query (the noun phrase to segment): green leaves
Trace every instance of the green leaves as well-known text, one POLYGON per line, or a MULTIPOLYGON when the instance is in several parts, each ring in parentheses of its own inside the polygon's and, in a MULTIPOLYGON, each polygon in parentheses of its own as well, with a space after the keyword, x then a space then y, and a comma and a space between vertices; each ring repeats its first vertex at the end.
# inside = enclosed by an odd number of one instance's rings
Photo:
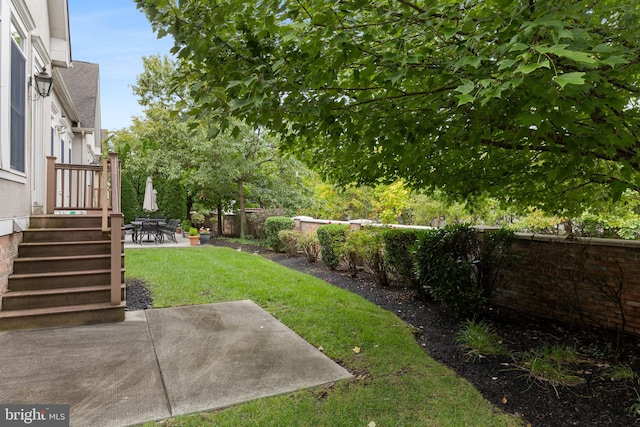
POLYGON ((616 181, 638 188, 640 159, 628 149, 637 138, 640 115, 637 99, 640 41, 632 24, 640 21, 640 12, 634 0, 595 2, 587 9, 581 1, 535 2, 534 8, 523 9, 521 2, 505 1, 425 4, 412 7, 404 2, 333 2, 310 0, 302 4, 294 0, 250 2, 234 0, 212 4, 206 0, 180 1, 180 7, 157 7, 149 0, 135 0, 151 17, 155 29, 174 35, 180 64, 179 83, 193 86, 193 103, 199 119, 236 116, 255 126, 264 126, 283 135, 285 145, 328 178, 344 184, 389 181, 404 178, 409 185, 442 189, 463 200, 485 192, 524 206, 540 203, 550 211, 568 209, 620 192, 609 183, 616 181))
POLYGON ((536 70, 540 68, 550 68, 550 62, 547 60, 543 60, 543 61, 536 63, 523 64, 519 65, 517 69, 513 72, 516 73, 529 74, 536 70))
POLYGON ((464 56, 458 61, 454 67, 454 70, 458 70, 460 68, 468 65, 476 69, 481 65, 483 59, 487 59, 479 56, 464 56))
POLYGON ((563 88, 568 84, 581 85, 585 83, 584 78, 585 72, 572 72, 570 73, 566 73, 558 75, 553 77, 553 81, 557 84, 562 88, 563 88))
POLYGON ((464 95, 468 95, 475 88, 475 84, 470 80, 468 79, 464 79, 462 80, 463 84, 457 87, 455 90, 463 94, 464 95))
POLYGON ((602 59, 601 62, 614 68, 618 65, 625 65, 630 63, 630 61, 620 55, 612 55, 612 56, 602 59))
POLYGON ((587 53, 568 49, 569 45, 567 44, 561 44, 548 47, 542 46, 538 46, 533 49, 542 54, 548 55, 549 54, 570 59, 577 62, 581 62, 587 64, 596 64, 596 59, 592 55, 587 53))

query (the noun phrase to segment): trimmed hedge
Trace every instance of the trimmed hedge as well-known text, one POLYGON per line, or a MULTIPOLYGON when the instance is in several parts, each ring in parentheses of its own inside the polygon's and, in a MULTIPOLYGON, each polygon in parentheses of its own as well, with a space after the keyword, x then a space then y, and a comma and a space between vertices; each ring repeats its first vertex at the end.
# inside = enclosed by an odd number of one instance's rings
POLYGON ((343 259, 346 264, 351 277, 357 277, 358 271, 358 266, 363 264, 362 255, 363 249, 362 234, 361 230, 353 231, 351 229, 347 229, 345 243, 341 246, 343 259))
POLYGON ((478 243, 478 233, 467 225, 459 226, 455 225, 432 231, 420 236, 416 248, 416 273, 424 292, 430 294, 436 300, 451 308, 457 315, 461 316, 478 313, 485 307, 488 302, 477 287, 474 281, 474 268, 478 243))
POLYGON ((457 315, 470 317, 481 314, 488 306, 490 299, 503 284, 505 268, 512 262, 513 256, 509 250, 514 234, 506 230, 487 233, 483 236, 475 229, 467 225, 454 225, 425 233, 419 237, 415 251, 416 273, 421 286, 436 300, 451 308, 457 315))
POLYGON ((389 280, 384 255, 385 251, 382 233, 382 229, 376 228, 365 228, 360 230, 353 232, 347 234, 347 240, 345 247, 354 252, 374 274, 378 283, 383 286, 389 286, 389 280))
POLYGON ((331 270, 335 270, 342 259, 342 247, 346 241, 347 225, 329 224, 321 226, 317 229, 317 234, 321 249, 321 261, 331 270))
POLYGON ((284 248, 283 242, 279 238, 278 233, 282 230, 293 230, 295 226, 294 220, 288 217, 278 216, 274 216, 266 219, 264 225, 267 246, 274 250, 276 252, 283 252, 284 248))
POLYGON ((419 236, 423 231, 412 229, 397 229, 385 228, 382 233, 385 250, 385 261, 388 270, 402 286, 421 290, 414 269, 415 258, 413 252, 419 236))

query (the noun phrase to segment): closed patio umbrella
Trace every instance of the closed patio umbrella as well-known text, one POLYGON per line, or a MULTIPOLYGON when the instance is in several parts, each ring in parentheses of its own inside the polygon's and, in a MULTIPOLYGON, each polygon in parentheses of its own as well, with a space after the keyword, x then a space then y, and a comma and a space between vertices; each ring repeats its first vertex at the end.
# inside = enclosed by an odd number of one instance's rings
POLYGON ((148 176, 146 183, 144 198, 143 206, 143 210, 149 212, 154 212, 158 210, 156 199, 156 192, 153 187, 152 178, 148 176))

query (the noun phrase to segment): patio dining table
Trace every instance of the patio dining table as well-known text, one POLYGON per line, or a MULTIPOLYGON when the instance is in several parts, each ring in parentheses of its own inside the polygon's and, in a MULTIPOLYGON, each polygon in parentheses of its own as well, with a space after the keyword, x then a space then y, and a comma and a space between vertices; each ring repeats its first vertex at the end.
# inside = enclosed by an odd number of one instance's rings
MULTIPOLYGON (((133 242, 138 243, 144 242, 140 240, 142 238, 143 224, 147 222, 151 222, 156 224, 157 229, 156 238, 156 243, 162 243, 163 241, 161 230, 162 227, 168 224, 162 219, 157 219, 150 218, 146 219, 139 219, 132 221, 129 223, 132 227, 133 230, 132 237, 133 242)), ((146 240, 146 242, 150 242, 152 240, 146 240)))

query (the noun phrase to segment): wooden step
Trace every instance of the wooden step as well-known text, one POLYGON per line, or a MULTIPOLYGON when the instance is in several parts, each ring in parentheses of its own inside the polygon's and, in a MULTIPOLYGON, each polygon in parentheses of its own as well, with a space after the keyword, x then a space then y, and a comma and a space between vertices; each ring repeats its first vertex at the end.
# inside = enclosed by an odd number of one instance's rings
POLYGON ((92 215, 88 214, 86 215, 32 215, 30 218, 30 228, 75 228, 79 227, 88 228, 100 228, 102 225, 102 215, 92 215))
MULTIPOLYGON (((27 274, 14 274, 8 277, 8 289, 14 291, 18 291, 42 289, 55 289, 73 287, 77 287, 101 285, 106 285, 110 284, 110 269, 103 269, 101 270, 60 272, 27 274)), ((121 270, 121 282, 125 282, 124 271, 124 267, 121 270)))
MULTIPOLYGON (((50 307, 57 307, 67 305, 92 304, 111 301, 111 289, 109 285, 102 285, 100 286, 91 286, 51 289, 43 289, 24 291, 10 291, 3 295, 2 302, 2 308, 4 311, 13 310, 20 310, 50 307)), ((123 282, 120 287, 121 299, 125 299, 125 291, 126 287, 123 282)))
MULTIPOLYGON (((29 274, 55 272, 70 271, 77 271, 79 267, 85 270, 94 270, 109 269, 111 264, 111 259, 110 254, 61 257, 41 257, 19 258, 14 261, 13 270, 15 274, 29 274)), ((123 265, 124 259, 124 254, 121 254, 121 265, 123 265)))
POLYGON ((41 228, 30 228, 23 233, 23 242, 65 242, 76 241, 99 240, 109 240, 109 235, 105 233, 99 228, 69 228, 63 229, 41 228))
POLYGON ((22 241, 18 247, 18 257, 13 260, 13 273, 8 277, 7 290, 2 297, 2 310, 0 314, 0 330, 26 329, 78 325, 124 320, 126 293, 124 267, 124 229, 114 230, 120 238, 120 270, 119 291, 122 302, 117 305, 111 305, 111 231, 102 232, 102 216, 92 215, 35 215, 30 218, 30 228, 23 233, 22 241))
POLYGON ((76 326, 88 324, 102 323, 123 321, 125 313, 126 303, 124 300, 120 305, 112 305, 108 303, 74 305, 70 306, 43 308, 24 310, 12 310, 0 312, 0 331, 67 326, 76 326))
POLYGON ((54 254, 58 256, 96 255, 99 254, 110 254, 110 241, 106 240, 98 241, 85 241, 63 242, 33 242, 21 243, 18 248, 18 255, 20 258, 33 257, 45 257, 54 254))

